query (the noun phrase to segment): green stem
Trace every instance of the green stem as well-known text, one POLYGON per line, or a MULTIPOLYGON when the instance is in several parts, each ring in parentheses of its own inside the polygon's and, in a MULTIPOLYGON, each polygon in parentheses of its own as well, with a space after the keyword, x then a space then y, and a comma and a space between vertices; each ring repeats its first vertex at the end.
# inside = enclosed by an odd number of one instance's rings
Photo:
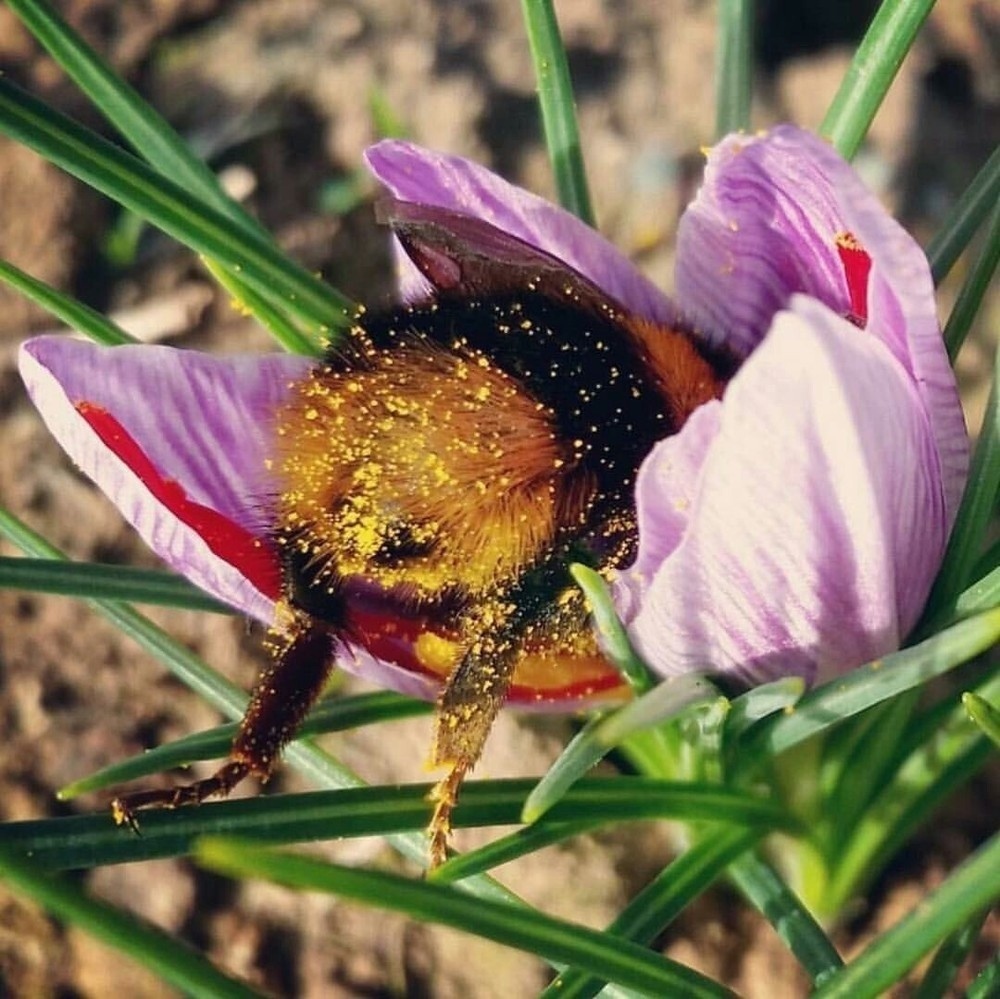
POLYGON ((183 187, 157 173, 140 160, 67 118, 0 77, 0 130, 84 182, 143 217, 184 244, 209 257, 251 285, 264 296, 310 324, 316 332, 342 321, 353 307, 336 290, 294 264, 270 242, 232 224, 231 220, 202 202, 183 187))
POLYGON ((182 577, 159 570, 147 570, 126 566, 68 562, 60 559, 13 557, 0 557, 0 587, 68 596, 85 599, 101 598, 200 610, 223 614, 234 614, 233 610, 195 587, 182 577))
POLYGON ((720 0, 718 19, 718 48, 716 66, 716 137, 720 138, 729 133, 748 129, 750 125, 752 98, 753 63, 752 48, 752 32, 755 7, 753 0, 720 0))
POLYGON ((934 280, 937 285, 946 277, 984 219, 1000 200, 1000 147, 998 147, 951 210, 948 218, 926 248, 926 252, 934 280))
POLYGON ((935 581, 924 612, 925 619, 933 618, 941 608, 949 607, 973 581, 973 571, 982 553, 989 528, 996 518, 998 490, 1000 486, 1000 354, 999 346, 994 355, 994 374, 981 432, 972 457, 965 489, 939 573, 935 581))
POLYGON ((963 284, 945 327, 943 334, 950 359, 954 362, 980 308, 1000 261, 1000 203, 993 213, 985 241, 963 284))
POLYGON ((448 926, 541 956, 553 963, 570 963, 653 996, 684 996, 696 999, 733 996, 728 989, 693 971, 629 942, 528 909, 519 910, 487 900, 467 898, 449 886, 410 880, 395 875, 323 863, 304 856, 260 850, 256 844, 213 839, 202 841, 196 855, 202 864, 227 876, 263 878, 289 887, 335 894, 363 904, 396 911, 418 920, 448 926))
POLYGON ((971 919, 975 913, 995 904, 1000 891, 1000 833, 991 839, 966 861, 936 890, 893 928, 883 933, 858 957, 830 978, 813 993, 814 999, 858 999, 863 996, 879 996, 895 984, 928 952, 971 919))
POLYGON ((559 200, 562 206, 590 225, 594 225, 594 217, 584 167, 573 93, 566 55, 551 0, 522 0, 522 10, 533 60, 546 143, 554 174, 559 200))
POLYGON ((79 926, 92 936, 130 956, 186 995, 208 999, 254 999, 258 994, 245 985, 217 970, 199 954, 162 931, 143 922, 131 913, 126 913, 86 895, 77 884, 64 877, 58 877, 21 856, 0 849, 0 880, 18 893, 32 899, 58 918, 79 926))
POLYGON ((884 0, 860 44, 820 129, 820 134, 828 138, 845 159, 853 158, 915 38, 934 5, 934 0, 884 0))
POLYGON ((75 330, 84 333, 96 342, 109 345, 118 345, 136 342, 134 338, 106 317, 70 296, 31 276, 7 261, 0 261, 0 279, 29 299, 75 330))
POLYGON ((730 877, 741 892, 769 922, 816 984, 820 984, 842 966, 843 962, 832 943, 806 908, 776 873, 773 868, 751 852, 743 855, 734 862, 729 871, 730 877))

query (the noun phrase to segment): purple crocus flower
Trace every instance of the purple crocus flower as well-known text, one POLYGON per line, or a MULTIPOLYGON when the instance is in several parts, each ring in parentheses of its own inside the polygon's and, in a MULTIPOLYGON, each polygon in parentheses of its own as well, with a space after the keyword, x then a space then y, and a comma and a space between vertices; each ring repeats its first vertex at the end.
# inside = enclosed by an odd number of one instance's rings
MULTIPOLYGON (((367 164, 398 205, 474 223, 471 232, 535 250, 579 275, 633 315, 683 327, 743 360, 723 399, 700 407, 677 434, 659 443, 641 468, 636 491, 640 531, 638 559, 614 583, 617 603, 639 652, 659 675, 716 671, 752 684, 792 673, 820 681, 898 647, 922 609, 943 553, 966 475, 968 445, 955 383, 942 345, 927 260, 834 150, 806 132, 786 125, 758 137, 729 136, 710 153, 704 186, 680 223, 676 300, 672 303, 601 236, 562 210, 465 160, 391 140, 369 149, 367 164)), ((32 398, 57 439, 167 564, 218 598, 258 620, 270 622, 279 592, 278 560, 269 540, 268 467, 272 414, 311 362, 292 356, 225 358, 155 346, 106 348, 46 335, 23 345, 20 368, 32 398)), ((441 680, 432 666, 434 622, 388 617, 377 595, 358 591, 354 624, 364 643, 343 656, 343 667, 402 692, 431 697, 441 680)), ((546 689, 515 683, 511 701, 569 707, 609 693, 619 681, 607 665, 588 663, 577 676, 554 678, 546 689)), ((411 300, 431 291, 424 274, 400 252, 400 290, 411 300)))

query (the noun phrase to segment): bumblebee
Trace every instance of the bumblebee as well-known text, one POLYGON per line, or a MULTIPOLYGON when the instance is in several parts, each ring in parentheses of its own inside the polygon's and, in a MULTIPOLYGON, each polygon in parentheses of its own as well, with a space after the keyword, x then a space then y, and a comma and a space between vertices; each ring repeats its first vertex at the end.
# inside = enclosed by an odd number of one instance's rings
POLYGON ((633 491, 639 465, 656 442, 678 431, 696 407, 722 394, 733 364, 688 334, 635 317, 563 263, 479 221, 397 201, 387 206, 388 221, 406 253, 436 290, 427 301, 377 314, 363 313, 275 413, 270 473, 273 484, 273 538, 282 564, 282 597, 269 637, 270 661, 258 681, 228 759, 213 777, 174 790, 140 792, 114 801, 115 818, 133 824, 137 808, 186 804, 227 792, 249 773, 266 778, 324 684, 338 656, 354 645, 380 656, 402 626, 411 649, 411 665, 440 681, 430 763, 447 771, 432 795, 435 806, 429 829, 432 865, 445 859, 451 814, 462 779, 478 760, 494 719, 514 684, 542 691, 548 683, 569 681, 588 694, 611 675, 592 633, 584 600, 568 572, 579 561, 607 575, 633 561, 638 543, 633 491))

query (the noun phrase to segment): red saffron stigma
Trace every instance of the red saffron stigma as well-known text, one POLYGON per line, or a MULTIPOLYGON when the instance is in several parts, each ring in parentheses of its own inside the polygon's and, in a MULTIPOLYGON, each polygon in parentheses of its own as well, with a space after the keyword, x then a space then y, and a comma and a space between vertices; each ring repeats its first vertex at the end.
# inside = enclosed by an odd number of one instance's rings
POLYGON ((851 309, 846 318, 862 329, 866 327, 868 317, 867 306, 868 284, 872 261, 869 254, 853 234, 847 231, 836 234, 835 243, 844 271, 851 309))

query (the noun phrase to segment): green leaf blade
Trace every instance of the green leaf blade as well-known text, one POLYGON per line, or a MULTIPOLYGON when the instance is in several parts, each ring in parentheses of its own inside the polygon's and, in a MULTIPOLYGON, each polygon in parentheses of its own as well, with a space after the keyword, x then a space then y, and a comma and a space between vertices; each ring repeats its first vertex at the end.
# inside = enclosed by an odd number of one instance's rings
POLYGON ((845 159, 851 160, 859 148, 897 72, 934 4, 934 0, 883 0, 856 53, 820 128, 820 134, 828 138, 845 159))
POLYGON ((173 181, 157 173, 140 160, 60 114, 0 77, 0 130, 137 214, 199 253, 212 258, 267 299, 307 321, 316 333, 345 324, 354 306, 327 284, 295 265, 268 240, 247 232, 173 181))
POLYGON ((993 609, 966 620, 916 646, 893 654, 861 667, 806 694, 791 712, 778 718, 770 717, 752 727, 743 741, 741 757, 745 768, 752 769, 757 761, 788 750, 837 723, 948 671, 995 645, 1000 638, 1000 609, 993 609))
POLYGON ((261 851, 255 846, 231 841, 207 840, 200 842, 196 854, 198 861, 216 872, 238 877, 259 877, 290 887, 334 894, 364 904, 399 912, 418 920, 449 926, 537 955, 553 963, 571 963, 653 996, 682 995, 697 999, 715 999, 733 994, 727 989, 693 971, 625 941, 530 910, 515 909, 505 904, 471 899, 444 885, 413 881, 394 875, 327 864, 303 856, 261 851))
POLYGON ((750 0, 722 0, 719 4, 717 61, 716 68, 716 140, 730 133, 747 130, 751 124, 752 84, 754 71, 752 46, 754 3, 750 0))
POLYGON ((546 144, 553 170, 560 204, 589 225, 594 225, 594 215, 585 173, 571 81, 565 49, 562 43, 552 0, 522 0, 521 6, 534 66, 546 144))
POLYGON ((97 343, 116 346, 136 342, 134 338, 104 316, 84 304, 21 270, 7 261, 0 261, 0 279, 30 300, 44 309, 71 328, 85 334, 97 343))
POLYGON ((236 611, 206 594, 180 576, 159 570, 148 570, 127 566, 72 562, 56 559, 0 556, 0 587, 87 599, 128 600, 135 603, 159 605, 231 615, 236 611))
POLYGON ((995 904, 1000 895, 1000 835, 996 835, 951 874, 948 879, 897 925, 882 934, 859 956, 828 979, 814 994, 815 999, 855 999, 859 996, 875 996, 892 986, 927 953, 983 910, 995 904))
POLYGON ((59 918, 78 925, 91 935, 136 960, 185 994, 206 999, 253 999, 259 995, 243 983, 222 973, 189 947, 162 931, 138 919, 134 914, 124 912, 89 896, 77 885, 19 856, 0 850, 0 883, 5 883, 14 891, 31 899, 59 918))

